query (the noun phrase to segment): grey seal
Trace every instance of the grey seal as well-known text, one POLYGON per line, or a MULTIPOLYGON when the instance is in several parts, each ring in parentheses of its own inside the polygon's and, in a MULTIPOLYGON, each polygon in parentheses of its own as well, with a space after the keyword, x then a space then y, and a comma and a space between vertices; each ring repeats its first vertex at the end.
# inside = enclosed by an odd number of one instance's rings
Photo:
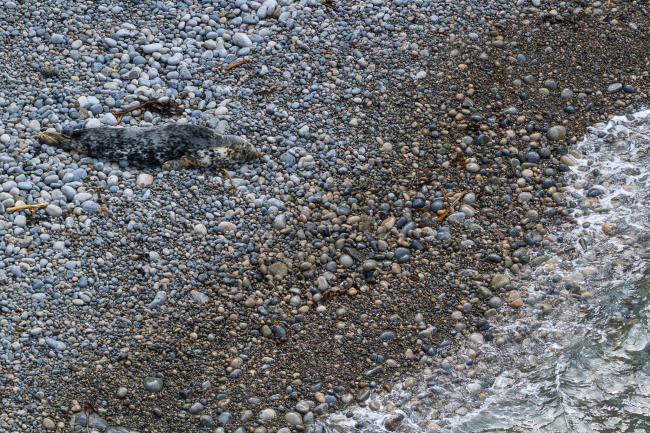
POLYGON ((36 136, 39 142, 67 150, 73 150, 94 158, 115 161, 125 161, 140 166, 161 166, 166 169, 192 168, 196 167, 207 168, 213 167, 224 168, 233 164, 253 161, 261 156, 260 152, 244 138, 234 135, 220 135, 205 127, 187 124, 167 124, 163 126, 118 128, 104 127, 75 130, 67 134, 43 132, 36 136))

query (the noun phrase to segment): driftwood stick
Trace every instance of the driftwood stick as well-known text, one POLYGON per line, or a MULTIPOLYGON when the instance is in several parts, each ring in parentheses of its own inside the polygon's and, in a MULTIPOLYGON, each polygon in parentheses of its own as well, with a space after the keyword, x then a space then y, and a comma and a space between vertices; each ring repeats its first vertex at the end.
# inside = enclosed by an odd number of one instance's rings
POLYGON ((181 115, 183 112, 183 107, 179 105, 175 102, 170 100, 166 101, 153 100, 149 100, 140 103, 134 107, 121 111, 111 113, 117 118, 119 125, 123 116, 137 110, 145 108, 155 111, 162 114, 173 115, 181 115))
POLYGON ((252 60, 248 59, 242 59, 234 62, 224 68, 224 71, 228 71, 232 69, 236 68, 243 65, 252 63, 252 60))
POLYGON ((7 208, 6 211, 9 212, 16 212, 24 210, 30 210, 33 214, 36 210, 47 207, 49 204, 49 202, 41 202, 43 203, 31 204, 25 204, 19 205, 12 207, 7 208))

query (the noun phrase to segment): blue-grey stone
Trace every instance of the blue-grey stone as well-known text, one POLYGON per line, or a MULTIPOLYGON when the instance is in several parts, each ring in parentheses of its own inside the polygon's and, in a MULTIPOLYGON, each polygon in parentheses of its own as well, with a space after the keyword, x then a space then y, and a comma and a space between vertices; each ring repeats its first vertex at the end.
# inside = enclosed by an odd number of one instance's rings
POLYGON ((85 213, 90 214, 94 214, 99 212, 101 207, 100 206, 97 202, 90 200, 89 200, 82 203, 81 207, 85 213))
POLYGON ((409 260, 410 258, 410 253, 409 249, 402 247, 395 249, 395 253, 394 256, 397 261, 401 262, 405 262, 409 260))
POLYGON ((167 299, 165 291, 159 290, 156 294, 153 300, 149 303, 148 307, 151 309, 159 308, 165 304, 167 299))
POLYGON ((219 423, 224 426, 230 423, 232 419, 232 415, 228 412, 223 412, 219 415, 218 419, 219 423))
POLYGON ((20 266, 16 265, 11 265, 9 268, 9 272, 16 278, 21 278, 23 274, 21 269, 20 266))
POLYGON ((90 111, 95 115, 101 114, 103 111, 103 107, 99 104, 94 104, 90 107, 90 111))
POLYGON ((465 213, 461 212, 455 212, 453 213, 447 217, 447 220, 452 223, 462 223, 465 219, 465 213))
POLYGON ((447 241, 451 239, 451 233, 449 227, 445 226, 441 228, 440 228, 437 233, 436 235, 436 239, 443 242, 447 241))
POLYGON ((43 181, 46 185, 50 185, 59 182, 60 179, 59 179, 58 175, 54 174, 53 174, 46 176, 43 180, 43 181))
POLYGON ((147 391, 156 393, 162 390, 163 386, 163 381, 161 378, 153 377, 147 377, 144 381, 144 387, 147 391))
POLYGON ((192 75, 188 68, 184 66, 182 66, 183 67, 180 67, 178 73, 179 71, 180 78, 187 80, 190 80, 192 77, 192 75))
POLYGON ((85 178, 88 174, 85 168, 78 168, 73 171, 74 180, 77 181, 79 181, 85 178))
POLYGON ((57 351, 62 351, 66 349, 66 344, 60 341, 50 337, 46 338, 46 344, 51 348, 57 351))
POLYGON ((74 195, 74 200, 77 202, 82 203, 84 202, 92 199, 92 194, 87 192, 80 192, 75 194, 74 195))
POLYGON ((266 0, 262 5, 256 12, 256 14, 259 19, 264 19, 273 15, 277 6, 277 1, 275 0, 266 0))
POLYGON ((634 86, 629 84, 625 84, 623 87, 623 91, 626 93, 634 93, 635 91, 635 90, 634 86))
POLYGON ((607 90, 609 94, 610 93, 614 93, 618 92, 623 89, 623 84, 621 83, 614 83, 610 85, 609 85, 607 90))
POLYGON ((26 181, 22 181, 24 182, 19 182, 17 185, 20 190, 30 191, 34 186, 32 183, 33 182, 26 181))
POLYGON ((258 23, 260 18, 254 15, 246 15, 246 16, 242 18, 243 23, 249 25, 254 25, 258 23))
POLYGON ((280 159, 285 166, 290 167, 294 166, 295 165, 297 161, 295 156, 290 153, 286 152, 280 156, 280 159))
POLYGON ((443 200, 441 199, 437 199, 433 201, 431 205, 431 210, 435 212, 441 210, 445 208, 445 204, 443 200))
POLYGON ((113 126, 117 125, 118 121, 114 114, 112 113, 108 113, 103 116, 102 115, 101 121, 102 123, 109 126, 113 126))
POLYGON ((200 420, 200 422, 201 426, 210 428, 214 426, 214 422, 213 418, 209 415, 201 415, 200 420))
POLYGON ((61 44, 65 43, 65 38, 62 34, 53 33, 50 38, 50 42, 54 44, 61 44))
POLYGON ((153 44, 149 44, 142 46, 142 49, 145 54, 151 54, 155 52, 160 51, 163 47, 164 46, 160 43, 151 43, 153 44))
POLYGON ((535 151, 531 151, 526 154, 526 162, 533 163, 538 163, 540 159, 540 155, 536 152, 535 151))
POLYGON ((46 208, 45 210, 47 214, 48 215, 52 217, 58 217, 62 215, 62 209, 58 206, 52 203, 50 203, 46 208))
POLYGON ((269 207, 275 207, 279 209, 280 210, 286 210, 286 207, 284 203, 280 200, 276 198, 271 198, 266 201, 266 205, 269 207))
POLYGON ((567 128, 562 125, 558 125, 551 127, 547 132, 547 137, 551 140, 555 141, 562 140, 566 137, 566 133, 567 133, 566 129, 567 128))
POLYGON ((204 410, 204 406, 202 403, 198 402, 197 402, 193 404, 192 405, 189 410, 190 413, 195 415, 199 413, 204 410))
POLYGON ((179 65, 183 59, 183 55, 180 53, 176 53, 168 59, 167 62, 168 64, 174 66, 179 65))
POLYGON ((248 36, 244 33, 235 33, 232 38, 232 43, 235 45, 243 48, 252 46, 252 42, 248 36))

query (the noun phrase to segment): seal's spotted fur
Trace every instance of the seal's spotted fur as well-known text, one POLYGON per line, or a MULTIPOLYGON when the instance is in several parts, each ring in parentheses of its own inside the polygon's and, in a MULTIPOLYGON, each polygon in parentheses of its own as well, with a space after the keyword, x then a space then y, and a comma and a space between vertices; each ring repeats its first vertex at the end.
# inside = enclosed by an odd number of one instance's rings
POLYGON ((256 159, 260 156, 259 152, 243 138, 232 135, 220 135, 207 128, 194 125, 168 124, 160 127, 128 128, 98 128, 75 130, 68 135, 56 133, 41 133, 38 137, 40 142, 70 150, 75 150, 95 158, 116 161, 125 160, 136 165, 144 166, 161 165, 166 169, 201 167, 215 167, 222 168, 235 163, 247 162, 256 159))

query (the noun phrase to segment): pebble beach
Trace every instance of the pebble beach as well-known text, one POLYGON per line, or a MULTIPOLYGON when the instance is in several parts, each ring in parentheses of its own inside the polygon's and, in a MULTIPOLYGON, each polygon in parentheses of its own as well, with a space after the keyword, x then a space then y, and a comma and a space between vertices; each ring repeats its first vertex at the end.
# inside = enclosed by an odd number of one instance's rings
MULTIPOLYGON (((591 125, 650 103, 650 7, 646 1, 443 0, 316 0, 57 1, 4 1, 0 10, 0 432, 186 432, 285 433, 314 431, 319 419, 352 404, 373 407, 373 395, 384 393, 426 368, 441 367, 471 376, 480 351, 460 365, 449 356, 459 344, 493 342, 492 320, 528 304, 519 284, 547 259, 546 252, 563 250, 563 233, 575 226, 567 191, 568 173, 577 160, 573 148, 591 125), (207 169, 167 170, 96 159, 37 142, 37 134, 82 128, 152 126, 176 122, 206 126, 219 133, 243 136, 263 154, 259 160, 230 166, 226 172, 207 169), (183 108, 180 113, 141 109, 117 115, 147 100, 170 101, 183 108)), ((552 300, 535 303, 539 315, 549 314, 556 306, 552 300)), ((394 419, 384 428, 399 431, 401 419, 394 419)), ((594 199, 602 193, 596 184, 586 194, 594 199)))

